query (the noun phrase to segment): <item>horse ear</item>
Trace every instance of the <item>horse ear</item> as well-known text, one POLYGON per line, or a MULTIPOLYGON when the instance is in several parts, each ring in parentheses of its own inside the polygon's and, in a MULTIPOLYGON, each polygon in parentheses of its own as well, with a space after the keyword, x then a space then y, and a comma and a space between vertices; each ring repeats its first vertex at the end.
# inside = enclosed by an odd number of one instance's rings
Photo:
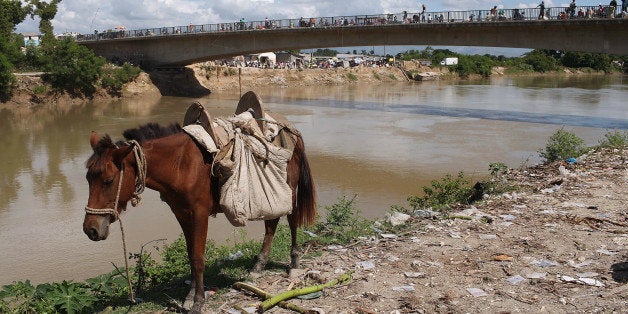
POLYGON ((90 143, 92 148, 95 149, 100 140, 100 136, 94 131, 92 131, 91 134, 90 139, 90 143))
POLYGON ((134 146, 134 144, 132 144, 127 146, 116 149, 112 152, 112 158, 114 163, 119 167, 121 166, 122 162, 123 159, 133 150, 134 146))

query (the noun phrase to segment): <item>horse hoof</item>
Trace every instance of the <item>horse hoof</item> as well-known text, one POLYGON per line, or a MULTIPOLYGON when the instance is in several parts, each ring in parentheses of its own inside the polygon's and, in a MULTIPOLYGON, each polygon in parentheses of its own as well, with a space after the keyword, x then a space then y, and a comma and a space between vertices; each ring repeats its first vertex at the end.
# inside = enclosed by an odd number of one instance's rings
POLYGON ((194 303, 192 299, 186 299, 183 304, 183 309, 187 311, 190 311, 192 308, 194 303))
POLYGON ((191 314, 201 314, 202 312, 202 304, 196 303, 188 313, 191 314))
POLYGON ((262 276, 262 272, 260 271, 252 270, 249 274, 250 278, 254 280, 260 278, 262 276))

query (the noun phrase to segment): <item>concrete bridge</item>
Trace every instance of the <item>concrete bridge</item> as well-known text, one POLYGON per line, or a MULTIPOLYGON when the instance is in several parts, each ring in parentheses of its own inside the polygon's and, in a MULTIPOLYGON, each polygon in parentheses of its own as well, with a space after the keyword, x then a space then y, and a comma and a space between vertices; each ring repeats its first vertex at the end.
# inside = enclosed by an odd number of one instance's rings
POLYGON ((191 25, 187 31, 174 30, 168 34, 133 36, 126 35, 111 39, 95 38, 84 38, 77 42, 93 50, 96 54, 111 60, 128 61, 150 67, 178 66, 239 55, 271 51, 293 50, 315 48, 396 45, 469 46, 524 48, 605 53, 620 55, 628 55, 628 19, 593 18, 589 19, 537 20, 475 21, 464 21, 421 23, 397 23, 373 25, 334 25, 322 27, 279 27, 267 29, 255 29, 223 31, 200 31, 191 25))

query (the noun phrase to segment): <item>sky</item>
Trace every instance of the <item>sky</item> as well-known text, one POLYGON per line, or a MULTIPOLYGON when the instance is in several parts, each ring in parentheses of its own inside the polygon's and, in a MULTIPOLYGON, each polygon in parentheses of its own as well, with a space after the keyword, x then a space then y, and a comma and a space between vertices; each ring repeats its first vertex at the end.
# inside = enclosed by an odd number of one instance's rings
MULTIPOLYGON (((406 0, 237 0, 112 0, 108 1, 96 0, 62 0, 55 18, 52 22, 55 33, 69 32, 92 33, 96 30, 103 31, 121 25, 125 26, 126 30, 170 26, 182 26, 192 24, 206 24, 234 22, 244 18, 248 21, 264 20, 267 16, 270 19, 287 19, 292 18, 393 13, 410 12, 420 12, 419 8, 423 2, 406 0)), ((440 0, 424 2, 428 11, 487 10, 495 5, 505 9, 536 7, 540 1, 529 1, 507 0, 503 1, 485 0, 440 0)), ((17 32, 37 32, 39 21, 28 18, 17 26, 17 32)), ((570 0, 545 0, 546 7, 567 6, 570 0)), ((505 52, 513 50, 509 53, 492 53, 506 55, 521 54, 521 49, 499 48, 505 52)), ((385 52, 392 53, 399 50, 404 51, 415 47, 388 47, 385 52)), ((597 5, 598 1, 576 1, 580 5, 597 5)), ((486 53, 475 47, 472 53, 486 53)), ((376 53, 381 53, 384 47, 376 47, 376 53)))

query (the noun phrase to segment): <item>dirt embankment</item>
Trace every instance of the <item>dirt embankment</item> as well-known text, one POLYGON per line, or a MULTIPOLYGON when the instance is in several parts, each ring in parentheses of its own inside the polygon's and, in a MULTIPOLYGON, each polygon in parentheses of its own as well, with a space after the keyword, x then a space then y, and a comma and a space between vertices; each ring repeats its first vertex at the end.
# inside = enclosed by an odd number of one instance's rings
MULTIPOLYGON (((370 238, 363 238, 348 246, 331 246, 322 248, 322 256, 302 260, 303 269, 295 271, 290 275, 268 271, 252 283, 272 294, 277 294, 291 288, 331 280, 350 270, 355 271, 352 281, 345 285, 326 289, 323 295, 313 300, 294 299, 289 301, 307 309, 314 309, 322 313, 625 313, 628 305, 628 189, 625 183, 628 179, 628 150, 599 150, 579 158, 577 164, 556 163, 509 171, 502 179, 517 187, 517 191, 489 197, 475 206, 462 207, 455 211, 456 220, 428 211, 417 211, 404 222, 408 227, 398 234, 382 233, 370 238)), ((259 304, 259 299, 236 289, 217 299, 207 301, 207 313, 226 313, 237 305, 259 304)), ((271 313, 289 313, 283 309, 274 309, 271 313)))
MULTIPOLYGON (((239 68, 216 66, 203 63, 191 65, 185 68, 156 70, 150 73, 143 73, 134 81, 125 85, 121 97, 128 98, 153 95, 197 97, 223 90, 238 89, 240 85, 249 89, 261 86, 305 86, 364 83, 378 84, 390 82, 399 82, 407 80, 403 71, 394 67, 368 67, 317 69, 281 69, 239 68)), ((61 92, 54 92, 42 82, 40 77, 19 75, 18 80, 18 85, 11 100, 0 105, 7 107, 31 106, 41 104, 70 103, 80 103, 95 99, 100 100, 120 97, 119 95, 110 95, 103 89, 97 90, 95 94, 89 97, 71 95, 61 92)))

